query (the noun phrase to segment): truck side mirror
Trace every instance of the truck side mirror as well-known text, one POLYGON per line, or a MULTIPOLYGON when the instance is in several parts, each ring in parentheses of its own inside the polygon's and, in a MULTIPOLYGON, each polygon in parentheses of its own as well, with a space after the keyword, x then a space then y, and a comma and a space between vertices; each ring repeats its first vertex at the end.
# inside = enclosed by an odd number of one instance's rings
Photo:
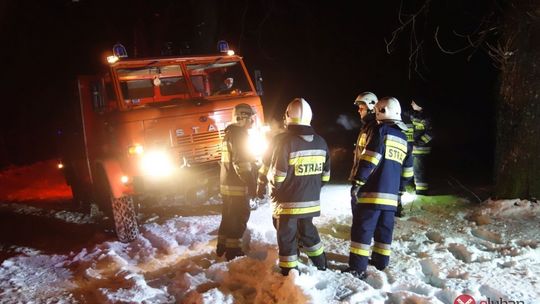
POLYGON ((93 110, 96 112, 101 112, 105 107, 105 103, 102 92, 101 87, 101 83, 99 82, 92 82, 90 86, 93 110))
POLYGON ((263 79, 262 74, 260 70, 254 70, 254 75, 256 90, 258 95, 261 96, 264 94, 263 85, 263 79))

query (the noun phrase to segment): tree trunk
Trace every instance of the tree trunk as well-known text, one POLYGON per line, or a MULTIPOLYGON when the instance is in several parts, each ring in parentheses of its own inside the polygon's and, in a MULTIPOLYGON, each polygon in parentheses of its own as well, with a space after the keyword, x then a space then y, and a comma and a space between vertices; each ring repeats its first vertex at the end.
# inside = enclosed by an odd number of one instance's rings
POLYGON ((497 198, 540 198, 540 65, 540 0, 521 1, 512 1, 507 12, 503 36, 502 45, 511 40, 510 46, 499 55, 503 58, 500 99, 498 107, 495 165, 496 187, 494 193, 497 198))

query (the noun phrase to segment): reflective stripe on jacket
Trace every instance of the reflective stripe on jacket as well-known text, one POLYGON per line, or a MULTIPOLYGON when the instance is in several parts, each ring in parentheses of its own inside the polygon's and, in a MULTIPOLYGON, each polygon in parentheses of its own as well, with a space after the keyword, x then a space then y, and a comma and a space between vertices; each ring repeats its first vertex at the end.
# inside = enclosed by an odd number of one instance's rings
POLYGON ((367 114, 363 120, 363 125, 360 131, 356 144, 355 144, 353 164, 349 177, 350 181, 354 180, 356 174, 359 166, 360 160, 361 155, 365 147, 367 142, 369 141, 372 136, 373 132, 377 128, 377 123, 375 119, 375 115, 372 113, 367 114))
POLYGON ((330 156, 327 144, 323 138, 314 132, 311 127, 299 126, 289 126, 287 132, 280 134, 274 148, 273 155, 269 168, 270 173, 271 193, 273 204, 273 213, 276 218, 282 215, 301 217, 311 217, 320 215, 320 190, 323 184, 330 180, 330 156))
POLYGON ((234 124, 229 126, 225 130, 225 135, 221 145, 220 184, 220 194, 230 196, 244 196, 248 195, 248 189, 256 187, 256 167, 254 164, 255 161, 247 149, 248 134, 247 129, 234 124))
POLYGON ((414 141, 414 145, 413 154, 429 154, 431 151, 431 146, 433 137, 431 119, 423 112, 414 111, 410 114, 410 118, 413 125, 414 130, 413 137, 414 141))
POLYGON ((413 175, 412 153, 407 143, 406 136, 398 126, 389 122, 385 122, 378 125, 373 137, 368 143, 362 156, 358 171, 355 180, 359 181, 362 186, 357 198, 357 203, 362 206, 379 209, 391 210, 395 210, 397 205, 399 191, 402 186, 411 180, 413 175))

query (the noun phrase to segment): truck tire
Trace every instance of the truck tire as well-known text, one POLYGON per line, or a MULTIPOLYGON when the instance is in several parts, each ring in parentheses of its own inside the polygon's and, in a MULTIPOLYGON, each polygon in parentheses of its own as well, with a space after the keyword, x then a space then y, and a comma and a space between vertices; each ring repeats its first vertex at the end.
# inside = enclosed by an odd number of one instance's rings
MULTIPOLYGON (((132 196, 124 196, 117 198, 113 197, 107 176, 103 167, 98 165, 96 168, 94 189, 95 193, 96 201, 98 207, 106 218, 111 218, 114 222, 114 226, 118 240, 125 243, 135 240, 139 233, 137 223, 135 210, 132 196)), ((113 225, 110 221, 108 225, 113 225)))
POLYGON ((133 199, 131 196, 123 196, 119 198, 111 198, 112 208, 117 236, 120 241, 125 243, 130 242, 136 239, 139 233, 133 199))

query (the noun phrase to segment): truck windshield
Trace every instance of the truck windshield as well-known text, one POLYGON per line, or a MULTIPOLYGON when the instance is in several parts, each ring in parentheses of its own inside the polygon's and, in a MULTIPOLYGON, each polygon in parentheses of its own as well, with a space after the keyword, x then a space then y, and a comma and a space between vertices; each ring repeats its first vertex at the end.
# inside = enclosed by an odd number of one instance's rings
POLYGON ((187 69, 194 88, 196 92, 203 96, 230 95, 236 95, 248 92, 252 92, 252 90, 240 61, 232 61, 228 62, 220 62, 191 64, 187 65, 187 69))
POLYGON ((120 82, 121 90, 124 102, 131 105, 143 105, 148 103, 161 102, 168 102, 172 100, 189 98, 189 93, 183 73, 180 65, 153 66, 148 66, 133 68, 122 68, 117 70, 118 77, 120 82))

